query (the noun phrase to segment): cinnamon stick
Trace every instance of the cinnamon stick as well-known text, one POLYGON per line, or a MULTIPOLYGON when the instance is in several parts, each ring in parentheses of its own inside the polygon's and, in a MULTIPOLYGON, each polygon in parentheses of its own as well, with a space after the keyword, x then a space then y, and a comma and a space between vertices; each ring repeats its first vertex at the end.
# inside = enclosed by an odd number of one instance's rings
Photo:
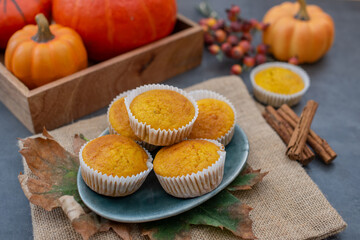
MULTIPOLYGON (((273 107, 269 106, 266 106, 264 114, 263 112, 263 116, 268 123, 278 134, 285 144, 288 144, 293 133, 293 129, 291 127, 276 111, 273 107)), ((314 157, 315 156, 314 154, 309 147, 306 146, 303 151, 299 160, 303 165, 307 165, 314 157)))
POLYGON ((304 108, 299 120, 296 125, 294 129, 294 131, 288 144, 288 147, 286 153, 290 159, 296 160, 300 160, 301 159, 301 155, 305 146, 306 146, 306 142, 309 132, 312 121, 318 106, 318 105, 315 101, 311 100, 309 100, 304 108))
MULTIPOLYGON (((329 145, 326 141, 317 135, 314 131, 310 129, 309 134, 307 140, 308 143, 326 164, 330 164, 337 156, 335 152, 329 145)), ((277 111, 282 118, 289 123, 290 126, 294 128, 299 120, 298 116, 288 105, 284 104, 277 111)))

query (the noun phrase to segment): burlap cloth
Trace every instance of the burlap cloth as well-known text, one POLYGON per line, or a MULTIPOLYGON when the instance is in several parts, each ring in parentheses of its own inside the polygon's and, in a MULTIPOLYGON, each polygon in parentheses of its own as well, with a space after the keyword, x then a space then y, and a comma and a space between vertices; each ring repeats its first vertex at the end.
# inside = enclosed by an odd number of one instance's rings
MULTIPOLYGON (((278 136, 267 124, 262 117, 258 108, 241 79, 232 76, 213 79, 191 87, 186 90, 207 89, 215 91, 229 98, 237 109, 237 122, 247 134, 250 144, 250 151, 248 162, 255 169, 260 168, 264 171, 269 171, 268 175, 252 190, 235 192, 235 194, 242 202, 254 207, 250 214, 253 221, 253 230, 258 239, 322 239, 340 232, 345 229, 346 224, 342 218, 326 199, 316 185, 310 178, 299 163, 290 160, 284 155, 286 147, 278 136)), ((82 239, 72 228, 61 209, 57 209, 48 212, 30 203, 32 218, 34 239, 82 239)), ((106 120, 104 115, 87 120, 81 121, 74 124, 60 128, 50 133, 67 149, 71 151, 72 138, 75 133, 82 133, 89 138, 93 138, 99 135, 106 127, 106 120)), ((230 232, 211 227, 195 226, 191 231, 192 239, 237 239, 230 232)), ((92 239, 119 239, 113 231, 95 235, 92 239)), ((142 239, 137 228, 134 227, 132 233, 134 239, 142 239)), ((29 171, 25 163, 25 172, 29 171)))

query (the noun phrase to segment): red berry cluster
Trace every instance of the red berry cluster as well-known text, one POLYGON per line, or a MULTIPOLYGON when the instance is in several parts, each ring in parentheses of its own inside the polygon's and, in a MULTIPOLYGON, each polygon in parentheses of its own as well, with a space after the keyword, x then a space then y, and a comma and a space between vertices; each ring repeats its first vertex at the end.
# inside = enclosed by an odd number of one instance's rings
POLYGON ((250 68, 256 65, 266 62, 267 58, 266 55, 269 48, 264 44, 260 44, 255 47, 252 46, 253 33, 257 31, 262 31, 266 29, 268 25, 258 21, 255 19, 247 20, 240 17, 241 10, 239 6, 233 5, 231 8, 226 10, 230 23, 226 23, 224 19, 206 18, 201 19, 199 23, 202 27, 204 31, 204 38, 205 44, 208 48, 211 54, 222 56, 226 56, 233 59, 239 60, 240 63, 232 66, 231 71, 232 74, 240 74, 243 68, 250 68))

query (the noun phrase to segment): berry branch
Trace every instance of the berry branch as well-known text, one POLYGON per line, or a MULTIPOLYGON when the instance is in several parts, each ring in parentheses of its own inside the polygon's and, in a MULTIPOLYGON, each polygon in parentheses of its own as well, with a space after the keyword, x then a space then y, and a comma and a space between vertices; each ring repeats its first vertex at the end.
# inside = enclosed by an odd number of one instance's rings
POLYGON ((216 56, 220 61, 225 57, 231 58, 237 60, 238 64, 233 65, 230 73, 238 75, 243 71, 251 68, 256 65, 264 63, 269 59, 268 54, 268 47, 262 43, 255 47, 252 44, 254 34, 264 31, 268 26, 267 24, 260 22, 255 19, 248 20, 241 17, 241 11, 240 7, 236 5, 232 5, 230 9, 226 9, 227 17, 230 22, 226 22, 225 19, 217 18, 218 14, 214 11, 211 8, 206 1, 200 3, 198 8, 201 14, 207 18, 200 19, 199 23, 202 27, 204 32, 204 42, 210 53, 216 56))

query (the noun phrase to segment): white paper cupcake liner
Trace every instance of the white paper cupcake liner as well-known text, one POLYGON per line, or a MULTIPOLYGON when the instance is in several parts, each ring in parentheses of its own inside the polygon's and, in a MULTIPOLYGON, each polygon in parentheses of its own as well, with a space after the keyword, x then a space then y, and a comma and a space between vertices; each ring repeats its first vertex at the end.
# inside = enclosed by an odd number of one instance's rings
POLYGON ((290 106, 297 104, 308 89, 310 85, 310 80, 308 74, 301 68, 297 66, 291 64, 280 62, 271 62, 269 63, 261 64, 253 69, 250 74, 251 83, 253 87, 253 92, 256 99, 261 102, 265 104, 270 105, 274 107, 279 107, 284 104, 288 104, 290 106), (270 67, 282 67, 290 70, 298 74, 302 79, 304 83, 304 87, 301 91, 294 94, 279 94, 268 91, 262 88, 256 84, 255 79, 255 75, 260 71, 270 67))
POLYGON ((203 170, 196 173, 189 174, 185 176, 171 177, 163 177, 155 173, 161 185, 166 192, 171 195, 175 197, 182 198, 190 198, 200 196, 212 191, 220 184, 223 178, 224 171, 224 167, 226 155, 226 151, 224 150, 224 146, 215 140, 201 139, 202 140, 206 140, 215 144, 221 148, 221 151, 218 151, 219 155, 219 159, 209 167, 203 170))
POLYGON ((194 123, 198 115, 198 108, 195 100, 184 91, 178 88, 172 86, 157 84, 151 84, 140 87, 135 89, 126 97, 125 102, 126 107, 129 115, 130 125, 136 135, 143 141, 153 145, 160 146, 167 146, 181 141, 187 137, 191 132, 194 123), (156 89, 167 90, 171 90, 179 93, 186 97, 193 105, 195 109, 195 114, 191 121, 184 126, 177 129, 171 130, 167 130, 155 129, 146 123, 140 122, 136 118, 133 114, 130 109, 130 105, 134 98, 139 95, 145 92, 156 89))
MULTIPOLYGON (((111 134, 122 135, 116 131, 112 126, 109 120, 109 115, 110 109, 115 102, 120 99, 129 95, 129 93, 133 90, 131 90, 123 92, 115 97, 110 104, 107 111, 107 121, 110 135, 111 134)), ((153 151, 159 147, 145 142, 139 141, 135 141, 139 144, 144 147, 149 151, 153 151)))
POLYGON ((89 188, 100 194, 113 197, 125 196, 133 193, 140 188, 144 181, 153 168, 153 164, 152 163, 153 159, 150 153, 145 149, 144 149, 148 156, 147 165, 148 169, 142 172, 132 176, 125 177, 121 177, 103 174, 97 170, 95 170, 87 165, 84 161, 82 155, 83 150, 87 144, 92 141, 90 141, 83 145, 79 153, 79 158, 82 178, 89 188))
POLYGON ((207 98, 216 99, 222 101, 226 103, 230 106, 234 113, 234 122, 233 124, 226 134, 216 139, 218 141, 225 146, 230 143, 231 140, 234 134, 237 115, 234 105, 225 97, 215 92, 207 90, 197 90, 189 92, 189 95, 193 97, 196 101, 207 98))

